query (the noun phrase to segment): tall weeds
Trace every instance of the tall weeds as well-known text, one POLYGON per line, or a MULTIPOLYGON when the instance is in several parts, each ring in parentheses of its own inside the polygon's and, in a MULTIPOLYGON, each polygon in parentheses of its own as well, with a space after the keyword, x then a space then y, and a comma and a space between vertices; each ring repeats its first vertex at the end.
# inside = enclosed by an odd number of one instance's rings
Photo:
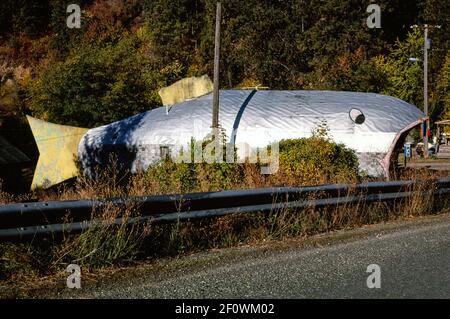
MULTIPOLYGON (((320 208, 312 206, 297 210, 285 208, 275 209, 269 213, 237 214, 222 217, 157 225, 143 221, 139 213, 139 203, 131 201, 121 206, 109 204, 93 209, 91 227, 80 235, 66 235, 62 241, 45 240, 22 244, 0 244, 0 278, 12 281, 18 281, 25 277, 48 275, 61 271, 70 263, 75 263, 87 268, 96 268, 163 256, 173 256, 206 249, 224 247, 266 240, 280 240, 288 237, 309 236, 314 234, 403 218, 449 211, 449 196, 435 198, 431 182, 437 176, 421 171, 401 176, 405 179, 427 180, 428 182, 415 184, 410 190, 415 195, 389 205, 382 202, 366 203, 362 200, 356 203, 320 208)), ((339 182, 353 183, 361 179, 343 166, 337 169, 321 166, 329 173, 318 176, 310 176, 306 179, 296 178, 296 174, 301 174, 302 167, 310 167, 308 163, 300 164, 292 175, 283 165, 276 175, 261 175, 259 164, 243 163, 230 165, 182 164, 177 164, 166 160, 144 172, 130 176, 118 170, 112 165, 97 174, 97 179, 89 179, 81 175, 72 187, 60 187, 49 190, 39 190, 24 197, 45 200, 104 198, 159 194, 211 191, 277 186, 297 186, 322 183, 339 182)), ((0 191, 0 202, 6 203, 21 199, 0 191)), ((323 194, 318 193, 307 196, 311 200, 320 198, 323 194)), ((345 197, 357 195, 351 191, 340 196, 345 197)), ((284 202, 284 198, 273 198, 274 202, 284 202)), ((287 157, 296 157, 295 152, 287 157)))

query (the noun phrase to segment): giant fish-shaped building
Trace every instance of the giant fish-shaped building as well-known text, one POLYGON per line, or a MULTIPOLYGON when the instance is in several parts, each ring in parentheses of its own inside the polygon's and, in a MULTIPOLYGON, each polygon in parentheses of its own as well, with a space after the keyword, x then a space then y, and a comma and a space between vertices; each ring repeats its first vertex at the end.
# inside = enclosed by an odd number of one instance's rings
MULTIPOLYGON (((239 149, 239 145, 248 145, 253 149, 265 147, 271 143, 286 139, 309 137, 318 125, 325 123, 329 130, 329 137, 333 140, 355 150, 360 164, 360 169, 371 175, 383 175, 388 177, 393 156, 410 130, 424 121, 425 114, 416 107, 397 98, 373 93, 333 91, 287 91, 265 90, 221 90, 219 121, 229 141, 239 149)), ((211 93, 167 107, 160 107, 111 124, 91 129, 82 137, 78 147, 78 159, 86 172, 92 172, 94 167, 107 164, 111 153, 116 154, 120 163, 133 172, 144 169, 158 161, 167 151, 175 151, 188 145, 192 139, 203 140, 211 131, 210 125, 212 116, 212 92, 211 93)))

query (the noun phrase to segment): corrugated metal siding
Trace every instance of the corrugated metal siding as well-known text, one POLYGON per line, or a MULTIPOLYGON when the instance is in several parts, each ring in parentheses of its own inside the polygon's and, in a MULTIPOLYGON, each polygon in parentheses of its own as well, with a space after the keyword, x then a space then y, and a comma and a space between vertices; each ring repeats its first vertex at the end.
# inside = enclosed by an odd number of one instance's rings
MULTIPOLYGON (((361 154, 360 160, 361 168, 377 175, 376 171, 383 169, 379 161, 388 151, 398 133, 406 127, 424 117, 424 113, 414 106, 396 98, 373 93, 334 91, 256 91, 252 97, 252 91, 240 90, 220 90, 220 109, 219 122, 229 140, 235 143, 238 151, 248 145, 253 149, 265 147, 271 143, 284 139, 309 137, 320 124, 325 123, 329 129, 329 137, 335 141, 355 150, 357 154, 361 154), (352 109, 360 111, 365 117, 365 122, 357 124, 349 117, 352 109)), ((133 173, 139 168, 146 168, 156 161, 153 150, 162 145, 171 146, 173 151, 188 145, 191 139, 202 140, 211 132, 212 102, 212 93, 201 97, 176 104, 167 112, 164 106, 111 124, 89 130, 81 139, 78 149, 78 157, 85 171, 90 171, 95 164, 107 163, 108 153, 101 150, 125 149, 136 157, 128 167, 133 173)))
POLYGON ((12 145, 5 139, 1 136, 0 137, 0 165, 11 165, 25 163, 30 161, 30 159, 21 151, 12 145))

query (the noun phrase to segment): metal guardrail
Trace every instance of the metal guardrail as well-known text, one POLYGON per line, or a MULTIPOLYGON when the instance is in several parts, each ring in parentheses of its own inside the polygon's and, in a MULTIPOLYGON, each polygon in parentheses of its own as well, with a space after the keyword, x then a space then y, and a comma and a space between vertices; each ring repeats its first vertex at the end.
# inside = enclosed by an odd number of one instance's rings
MULTIPOLYGON (((449 196, 450 192, 450 179, 440 179, 432 182, 404 181, 380 182, 372 182, 355 185, 345 184, 336 184, 302 187, 283 187, 186 194, 182 195, 168 195, 102 199, 98 200, 56 201, 10 204, 0 206, 0 241, 27 240, 40 237, 57 237, 65 233, 78 233, 92 226, 92 214, 94 210, 105 206, 112 205, 124 208, 131 204, 134 208, 139 210, 141 216, 127 219, 127 223, 141 222, 166 223, 175 221, 217 217, 231 214, 254 213, 258 212, 265 213, 280 209, 299 209, 312 206, 316 207, 333 206, 345 204, 380 202, 393 202, 417 195, 449 196), (413 191, 413 186, 418 183, 424 183, 425 190, 421 191, 413 191)), ((113 222, 119 224, 123 222, 120 217, 113 222)))

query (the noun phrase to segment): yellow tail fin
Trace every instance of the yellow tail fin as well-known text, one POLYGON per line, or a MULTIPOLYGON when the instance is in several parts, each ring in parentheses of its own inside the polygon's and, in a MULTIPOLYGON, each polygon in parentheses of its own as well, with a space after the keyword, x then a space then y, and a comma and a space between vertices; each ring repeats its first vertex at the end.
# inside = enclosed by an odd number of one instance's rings
POLYGON ((40 187, 47 188, 70 178, 77 176, 78 171, 76 165, 77 151, 79 142, 82 136, 86 133, 88 129, 61 125, 51 123, 28 116, 26 116, 32 131, 40 154, 32 182, 31 189, 35 189, 40 187))

